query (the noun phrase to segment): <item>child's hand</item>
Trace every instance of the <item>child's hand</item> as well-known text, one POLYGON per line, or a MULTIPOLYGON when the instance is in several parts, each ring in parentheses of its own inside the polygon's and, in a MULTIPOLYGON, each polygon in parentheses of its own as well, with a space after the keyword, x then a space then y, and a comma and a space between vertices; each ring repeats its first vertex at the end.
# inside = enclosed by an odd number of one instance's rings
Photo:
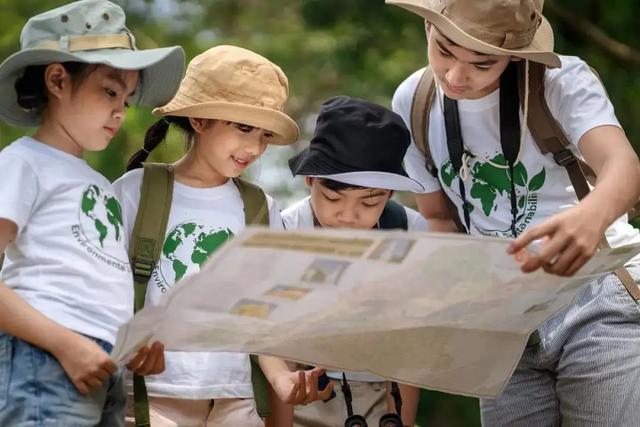
POLYGON ((127 365, 128 369, 139 375, 155 375, 161 373, 165 370, 164 345, 159 342, 154 342, 151 347, 145 346, 140 349, 134 357, 127 365))
POLYGON ((88 338, 74 332, 69 331, 68 339, 61 342, 57 350, 53 354, 61 365, 73 384, 82 395, 86 395, 92 390, 102 387, 117 370, 117 366, 103 349, 95 342, 88 338))
POLYGON ((547 272, 563 276, 572 276, 594 255, 606 227, 600 226, 596 213, 587 211, 583 206, 578 205, 553 216, 544 222, 526 231, 510 244, 507 251, 515 256, 522 259, 521 270, 526 273, 534 271, 541 267, 547 272), (526 256, 522 258, 523 250, 536 239, 542 239, 539 248, 536 252, 527 251, 526 256))
POLYGON ((330 382, 328 386, 323 390, 318 390, 318 379, 325 371, 320 368, 312 368, 314 369, 304 371, 302 370, 294 372, 284 372, 277 375, 272 382, 274 390, 282 402, 293 405, 305 405, 317 400, 325 400, 329 398, 335 384, 334 382, 330 382))

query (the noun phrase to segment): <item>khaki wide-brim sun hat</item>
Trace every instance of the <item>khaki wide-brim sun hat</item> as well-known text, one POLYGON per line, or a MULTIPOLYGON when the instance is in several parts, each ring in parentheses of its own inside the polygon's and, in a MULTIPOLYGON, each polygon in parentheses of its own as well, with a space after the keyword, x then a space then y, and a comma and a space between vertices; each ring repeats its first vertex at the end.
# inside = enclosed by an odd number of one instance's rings
POLYGON ((298 139, 299 129, 294 120, 283 112, 288 96, 288 79, 280 68, 265 58, 249 50, 234 46, 220 45, 209 49, 196 57, 189 63, 185 76, 174 98, 167 104, 154 110, 153 114, 222 120, 244 124, 270 131, 274 137, 268 141, 277 145, 290 145, 298 139))
POLYGON ((78 62, 90 64, 102 64, 124 70, 141 70, 139 85, 132 100, 136 104, 154 107, 166 103, 175 93, 183 75, 185 58, 183 49, 177 46, 157 49, 137 50, 134 37, 125 25, 125 14, 120 6, 105 0, 81 0, 49 11, 30 18, 23 28, 21 35, 21 50, 7 58, 0 66, 0 118, 13 125, 29 127, 39 125, 41 121, 41 111, 23 109, 18 105, 15 87, 16 80, 21 77, 26 67, 31 66, 67 62, 78 62))
POLYGON ((387 4, 396 5, 420 16, 432 24, 446 37, 460 46, 473 51, 491 55, 509 55, 541 63, 553 68, 561 66, 560 58, 554 52, 554 35, 550 24, 542 14, 544 0, 385 0, 387 4))

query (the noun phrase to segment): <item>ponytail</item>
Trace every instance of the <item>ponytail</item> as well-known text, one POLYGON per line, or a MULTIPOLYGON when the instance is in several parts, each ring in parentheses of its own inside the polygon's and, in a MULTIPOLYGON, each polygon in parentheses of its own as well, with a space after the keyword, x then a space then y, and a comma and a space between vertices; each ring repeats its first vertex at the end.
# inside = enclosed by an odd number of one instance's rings
POLYGON ((147 129, 144 139, 143 147, 134 154, 129 160, 127 164, 126 170, 130 171, 141 167, 143 162, 147 159, 150 154, 165 138, 170 124, 168 120, 162 118, 147 129))

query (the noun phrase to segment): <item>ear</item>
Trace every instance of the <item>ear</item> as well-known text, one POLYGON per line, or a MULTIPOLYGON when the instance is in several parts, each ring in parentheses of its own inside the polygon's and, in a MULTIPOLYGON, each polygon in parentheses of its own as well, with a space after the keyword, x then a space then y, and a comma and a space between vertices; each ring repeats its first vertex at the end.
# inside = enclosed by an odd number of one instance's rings
POLYGON ((207 127, 208 123, 208 119, 201 118, 197 118, 189 117, 189 121, 191 126, 197 134, 202 134, 207 127))
POLYGON ((71 89, 71 78, 69 74, 62 64, 58 63, 47 65, 44 75, 44 81, 47 91, 53 96, 59 99, 67 92, 71 89))
POLYGON ((305 183, 307 187, 311 188, 313 183, 313 177, 305 176, 305 183))
POLYGON ((395 192, 394 190, 390 190, 388 199, 386 200, 390 200, 393 196, 395 192))

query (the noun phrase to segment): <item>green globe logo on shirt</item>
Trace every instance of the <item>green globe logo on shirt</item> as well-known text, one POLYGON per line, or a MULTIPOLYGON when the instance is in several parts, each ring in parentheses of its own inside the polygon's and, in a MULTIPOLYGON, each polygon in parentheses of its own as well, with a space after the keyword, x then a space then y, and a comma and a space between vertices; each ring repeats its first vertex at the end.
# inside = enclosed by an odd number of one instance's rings
MULTIPOLYGON (((484 215, 488 217, 496 214, 499 205, 504 208, 505 215, 510 216, 511 177, 508 169, 497 167, 490 163, 507 167, 507 161, 501 153, 490 159, 491 163, 475 159, 471 171, 469 194, 471 198, 479 201, 484 215)), ((537 209, 537 192, 545 184, 546 174, 544 167, 530 179, 527 169, 520 161, 514 166, 513 177, 518 209, 517 222, 520 231, 525 228, 537 209)), ((457 195, 458 184, 453 186, 454 180, 459 179, 458 171, 455 172, 450 160, 446 160, 441 166, 440 173, 443 183, 457 195)), ((480 230, 486 233, 511 237, 511 230, 508 226, 505 230, 480 230)))
POLYGON ((166 263, 162 261, 160 269, 163 277, 167 284, 172 284, 182 279, 185 275, 199 271, 203 264, 214 251, 233 236, 232 232, 228 229, 216 229, 191 222, 185 222, 174 227, 167 235, 162 251, 162 256, 170 261, 171 271, 166 271, 166 263))
POLYGON ((121 206, 113 194, 109 194, 96 185, 90 185, 82 192, 81 207, 81 221, 82 227, 89 240, 94 241, 93 237, 97 238, 98 242, 100 248, 104 248, 105 240, 111 235, 116 242, 121 242, 123 225, 121 206))

